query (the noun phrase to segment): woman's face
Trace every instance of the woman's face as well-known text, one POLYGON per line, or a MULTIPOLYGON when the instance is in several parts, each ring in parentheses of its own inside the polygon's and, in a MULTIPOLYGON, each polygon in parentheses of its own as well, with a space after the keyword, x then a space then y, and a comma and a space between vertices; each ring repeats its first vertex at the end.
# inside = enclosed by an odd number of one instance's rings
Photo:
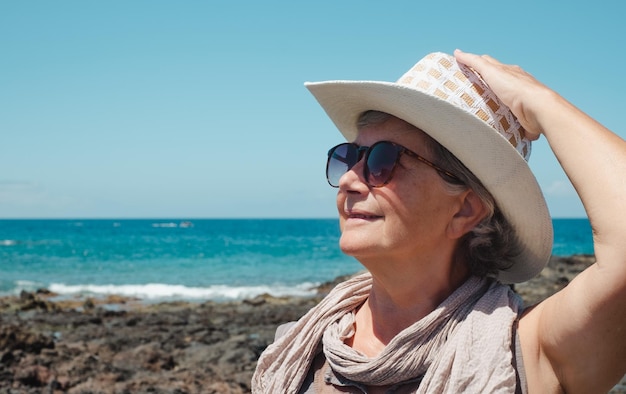
MULTIPOLYGON (((387 185, 377 188, 368 187, 363 178, 363 160, 359 161, 353 168, 340 178, 337 203, 342 233, 340 245, 343 252, 358 259, 369 269, 367 261, 414 261, 418 259, 439 256, 446 246, 452 247, 455 242, 446 236, 446 228, 458 208, 459 199, 445 189, 443 180, 434 169, 407 155, 402 155, 391 180, 387 185)), ((393 117, 383 123, 362 128, 355 142, 361 146, 370 146, 378 141, 385 140, 400 144, 432 161, 434 159, 427 149, 425 143, 427 137, 424 133, 400 119, 393 117)))

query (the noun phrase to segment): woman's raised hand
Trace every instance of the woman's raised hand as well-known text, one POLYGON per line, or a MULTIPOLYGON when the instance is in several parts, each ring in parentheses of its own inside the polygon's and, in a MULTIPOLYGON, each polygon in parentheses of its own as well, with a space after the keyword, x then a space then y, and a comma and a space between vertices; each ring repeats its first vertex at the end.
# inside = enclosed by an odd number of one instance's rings
POLYGON ((536 115, 538 110, 546 109, 543 105, 543 98, 555 93, 528 73, 518 66, 504 64, 488 55, 479 55, 463 52, 457 49, 454 54, 458 62, 467 65, 476 71, 490 87, 502 102, 510 108, 525 129, 527 138, 534 140, 538 139, 543 129, 536 115))

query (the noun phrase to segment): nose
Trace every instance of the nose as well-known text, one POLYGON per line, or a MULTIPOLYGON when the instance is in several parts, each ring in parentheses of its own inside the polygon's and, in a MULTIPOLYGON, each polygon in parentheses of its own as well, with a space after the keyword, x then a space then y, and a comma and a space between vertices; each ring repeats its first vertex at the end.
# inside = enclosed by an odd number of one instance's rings
POLYGON ((344 173, 339 180, 339 190, 349 192, 363 192, 369 190, 369 187, 364 177, 364 169, 365 163, 362 154, 358 162, 349 170, 344 173))

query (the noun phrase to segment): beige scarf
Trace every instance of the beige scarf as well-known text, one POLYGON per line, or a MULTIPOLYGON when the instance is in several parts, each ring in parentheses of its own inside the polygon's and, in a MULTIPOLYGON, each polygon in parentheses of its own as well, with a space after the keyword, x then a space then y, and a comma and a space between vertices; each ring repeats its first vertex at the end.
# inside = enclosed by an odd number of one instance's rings
POLYGON ((268 347, 260 357, 252 382, 252 393, 298 393, 315 356, 318 344, 322 341, 326 358, 334 371, 353 381, 372 386, 392 384, 423 376, 417 393, 457 393, 461 392, 490 393, 514 393, 516 380, 511 349, 513 324, 521 307, 521 301, 508 287, 488 280, 471 277, 430 314, 398 334, 377 357, 370 359, 344 344, 345 337, 352 335, 354 310, 365 301, 371 288, 371 275, 363 274, 338 285, 328 296, 290 328, 288 332, 268 347))

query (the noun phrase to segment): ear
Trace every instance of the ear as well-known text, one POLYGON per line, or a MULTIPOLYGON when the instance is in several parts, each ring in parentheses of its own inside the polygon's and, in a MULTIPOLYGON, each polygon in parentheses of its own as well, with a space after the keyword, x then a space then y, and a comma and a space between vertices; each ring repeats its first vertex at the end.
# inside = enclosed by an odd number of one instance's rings
POLYGON ((454 215, 449 223, 447 230, 448 236, 452 239, 459 239, 472 230, 486 215, 486 209, 474 191, 470 189, 459 195, 459 203, 457 212, 454 215))

